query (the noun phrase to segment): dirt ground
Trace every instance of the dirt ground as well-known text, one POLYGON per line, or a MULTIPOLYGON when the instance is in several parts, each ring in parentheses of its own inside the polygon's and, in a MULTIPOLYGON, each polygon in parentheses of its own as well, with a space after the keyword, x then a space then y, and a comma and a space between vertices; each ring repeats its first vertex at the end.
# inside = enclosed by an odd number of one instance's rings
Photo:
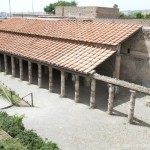
MULTIPOLYGON (((39 88, 35 85, 30 85, 25 81, 21 81, 17 78, 13 78, 9 75, 4 75, 4 73, 0 73, 0 81, 1 81, 14 90, 22 97, 31 92, 33 92, 34 102, 35 107, 13 107, 5 110, 9 115, 18 114, 25 114, 24 124, 27 129, 33 129, 41 136, 57 143, 62 150, 150 150, 150 107, 146 107, 146 100, 150 99, 150 97, 146 95, 140 94, 137 95, 135 110, 135 117, 134 124, 130 125, 127 121, 127 117, 129 106, 129 102, 130 94, 128 90, 120 88, 120 93, 115 99, 113 115, 109 116, 107 113, 107 107, 108 91, 107 87, 104 83, 100 82, 97 83, 96 100, 97 109, 89 109, 89 88, 80 87, 81 103, 75 103, 73 99, 74 90, 71 90, 72 86, 68 84, 66 85, 67 89, 67 97, 62 99, 59 95, 59 90, 54 93, 49 93, 48 89, 39 88)), ((26 100, 30 101, 30 96, 26 100)), ((57 89, 57 86, 54 87, 57 89)))

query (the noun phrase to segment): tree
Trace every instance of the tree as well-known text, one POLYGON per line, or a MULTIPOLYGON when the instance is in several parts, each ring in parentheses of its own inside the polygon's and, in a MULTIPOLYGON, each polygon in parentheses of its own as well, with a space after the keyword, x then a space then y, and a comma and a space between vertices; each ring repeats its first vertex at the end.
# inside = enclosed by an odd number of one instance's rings
POLYGON ((135 18, 140 19, 144 19, 145 18, 143 14, 140 12, 136 12, 138 13, 134 13, 135 18))
POLYGON ((118 5, 116 4, 114 4, 113 8, 118 8, 118 5))
POLYGON ((77 2, 75 1, 68 2, 66 1, 59 1, 55 3, 50 3, 49 5, 44 8, 44 11, 49 14, 51 14, 49 13, 55 14, 55 7, 58 6, 77 6, 77 2))
POLYGON ((125 13, 121 12, 119 12, 119 16, 120 18, 124 18, 127 17, 125 13))

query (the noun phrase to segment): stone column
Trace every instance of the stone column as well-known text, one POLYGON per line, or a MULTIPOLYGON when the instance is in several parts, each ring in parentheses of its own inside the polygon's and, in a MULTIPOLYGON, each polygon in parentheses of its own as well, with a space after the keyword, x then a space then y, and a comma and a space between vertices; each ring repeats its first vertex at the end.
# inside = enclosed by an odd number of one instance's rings
POLYGON ((90 85, 91 79, 87 77, 85 77, 84 84, 86 87, 90 87, 90 85))
POLYGON ((15 57, 11 56, 11 60, 12 72, 12 76, 15 77, 15 63, 14 58, 15 57))
POLYGON ((63 71, 61 71, 61 96, 64 97, 65 97, 65 72, 63 71))
POLYGON ((4 63, 5 69, 5 73, 8 74, 8 65, 7 60, 7 56, 8 55, 4 54, 4 63))
POLYGON ((49 67, 49 91, 52 92, 53 92, 53 71, 52 67, 49 67))
POLYGON ((95 98, 96 84, 96 80, 94 79, 92 79, 91 84, 91 91, 90 104, 90 108, 94 108, 95 106, 95 98))
POLYGON ((108 104, 108 114, 111 115, 113 110, 114 94, 115 90, 113 85, 112 84, 108 84, 109 89, 109 93, 108 104))
POLYGON ((22 59, 19 59, 19 66, 20 76, 20 80, 23 80, 23 63, 22 59))
POLYGON ((75 75, 75 102, 78 103, 79 101, 79 76, 77 75, 75 75))
POLYGON ((41 64, 38 64, 38 86, 41 87, 42 87, 42 68, 41 64))
POLYGON ((128 121, 131 125, 132 121, 133 123, 134 113, 135 102, 136 96, 136 91, 130 90, 131 94, 130 99, 130 103, 128 115, 128 121))
POLYGON ((32 64, 29 60, 28 63, 28 74, 29 82, 31 85, 32 81, 32 64))
MULTIPOLYGON (((120 77, 120 73, 121 59, 121 55, 119 54, 116 55, 115 65, 114 78, 119 79, 120 77)), ((115 94, 119 94, 119 87, 117 86, 115 86, 115 94)))

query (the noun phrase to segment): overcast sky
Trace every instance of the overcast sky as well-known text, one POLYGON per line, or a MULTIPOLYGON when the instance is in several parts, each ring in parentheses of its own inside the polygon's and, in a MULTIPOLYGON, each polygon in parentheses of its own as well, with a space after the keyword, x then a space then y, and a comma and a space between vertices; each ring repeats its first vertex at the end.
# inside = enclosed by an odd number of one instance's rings
MULTIPOLYGON (((150 9, 150 0, 75 0, 77 1, 79 6, 98 6, 111 7, 115 4, 119 4, 118 5, 121 11, 122 10, 133 10, 150 9)), ((10 0, 11 4, 12 13, 13 12, 27 12, 32 11, 32 0, 10 0)), ((50 3, 52 3, 57 1, 59 0, 33 0, 34 4, 34 10, 37 11, 43 11, 43 8, 50 3)), ((9 0, 0 0, 0 12, 9 12, 9 0)))

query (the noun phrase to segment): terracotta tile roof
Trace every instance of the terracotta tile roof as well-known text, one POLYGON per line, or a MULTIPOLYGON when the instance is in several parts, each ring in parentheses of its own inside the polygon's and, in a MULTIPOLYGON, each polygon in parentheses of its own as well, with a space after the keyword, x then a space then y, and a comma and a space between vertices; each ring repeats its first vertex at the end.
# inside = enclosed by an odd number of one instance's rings
POLYGON ((110 23, 88 22, 78 21, 67 21, 61 20, 57 21, 53 20, 53 21, 34 19, 24 19, 14 18, 2 22, 0 25, 0 30, 10 31, 19 33, 30 34, 39 35, 58 38, 74 40, 88 42, 110 45, 117 45, 126 39, 140 29, 143 26, 137 25, 122 24, 110 23))
POLYGON ((49 38, 43 38, 36 36, 30 36, 25 35, 0 32, 0 52, 6 52, 6 53, 15 55, 21 57, 38 61, 49 64, 66 69, 75 71, 86 74, 93 70, 96 67, 103 62, 108 58, 115 53, 115 47, 113 46, 95 46, 84 44, 80 44, 73 42, 69 42, 67 41, 49 38))

